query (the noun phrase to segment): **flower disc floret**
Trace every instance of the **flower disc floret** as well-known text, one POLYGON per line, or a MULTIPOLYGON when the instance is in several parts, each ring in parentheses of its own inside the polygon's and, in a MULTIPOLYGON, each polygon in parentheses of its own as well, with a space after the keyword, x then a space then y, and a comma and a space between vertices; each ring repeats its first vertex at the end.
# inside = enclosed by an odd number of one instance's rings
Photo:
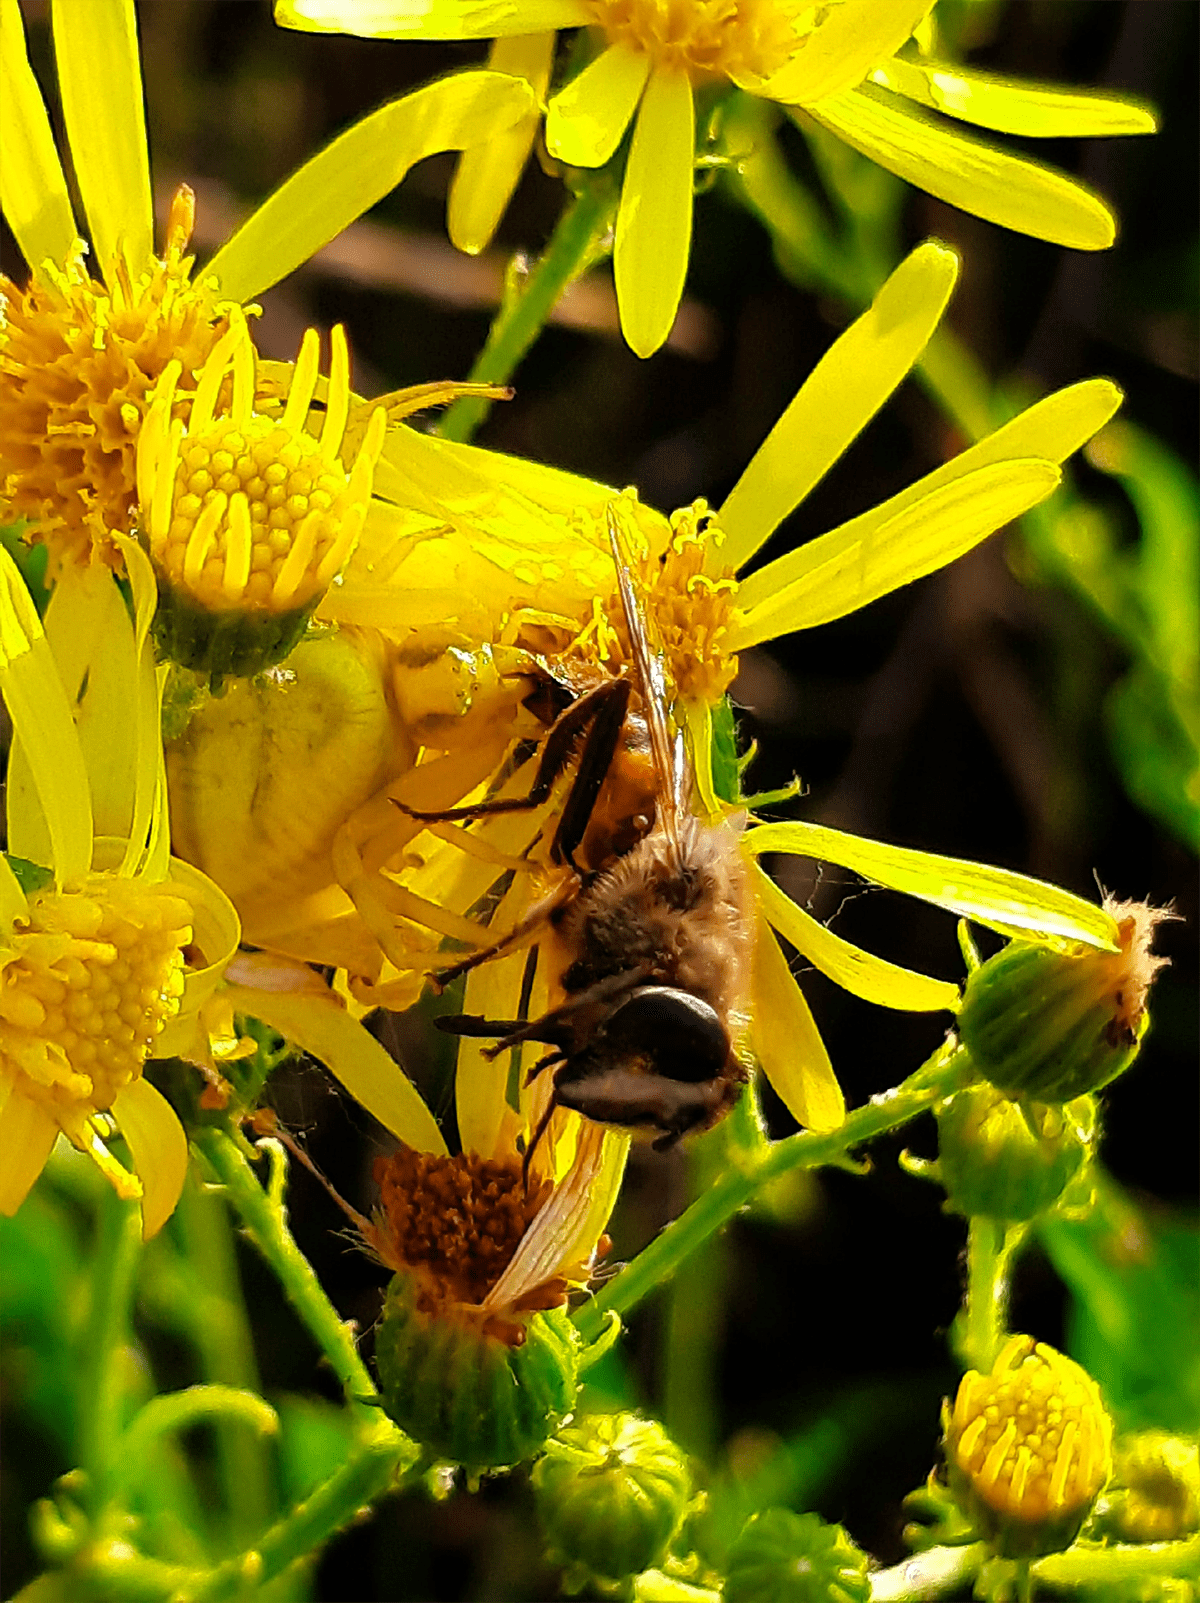
POLYGON ((386 424, 384 410, 375 410, 350 468, 340 457, 349 409, 349 362, 343 330, 334 329, 332 365, 320 436, 308 432, 307 424, 318 380, 319 339, 314 329, 305 335, 284 410, 256 411, 256 358, 243 317, 236 315, 231 330, 204 366, 186 420, 174 417, 181 372, 173 365, 159 386, 138 454, 138 485, 144 537, 159 580, 161 609, 156 627, 163 652, 182 665, 213 673, 251 674, 283 658, 302 633, 308 615, 347 561, 362 531, 386 424), (217 414, 219 399, 228 391, 228 409, 217 414))
POLYGON ((952 1483, 966 1495, 974 1515, 1002 1553, 1014 1557, 1061 1550, 1071 1543, 1112 1471, 1112 1425, 1096 1384, 1083 1368, 1054 1349, 1027 1336, 1015 1335, 1006 1343, 988 1376, 969 1370, 962 1380, 947 1426, 947 1453, 952 1483))
POLYGON ((184 986, 184 949, 192 939, 190 904, 169 881, 153 883, 96 873, 78 888, 43 893, 31 899, 28 923, 16 926, 0 963, 0 1059, 13 1088, 45 1107, 63 1128, 110 1106, 122 1088, 138 1077, 159 1033, 178 1009, 184 986))
POLYGON ((766 79, 787 64, 805 37, 817 27, 828 6, 813 5, 806 0, 590 0, 590 8, 610 41, 632 47, 668 69, 685 70, 696 80, 721 75, 737 80, 747 76, 766 79))
POLYGON ((26 518, 35 525, 29 536, 48 546, 51 576, 96 554, 118 569, 122 561, 110 533, 131 533, 136 521, 135 459, 138 436, 154 385, 172 361, 188 374, 201 367, 228 328, 228 307, 207 283, 190 283, 192 258, 184 255, 195 215, 192 192, 185 187, 175 197, 167 230, 165 253, 134 278, 121 257, 114 262, 108 287, 88 275, 82 248, 60 268, 46 263, 39 277, 23 290, 0 274, 0 373, 0 490, 10 518, 26 518))

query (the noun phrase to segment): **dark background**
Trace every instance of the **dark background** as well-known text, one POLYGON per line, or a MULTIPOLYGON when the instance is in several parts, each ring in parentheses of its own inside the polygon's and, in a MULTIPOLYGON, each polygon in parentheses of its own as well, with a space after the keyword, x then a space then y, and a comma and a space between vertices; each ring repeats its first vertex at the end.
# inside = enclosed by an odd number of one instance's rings
MULTIPOLYGON (((1197 1186, 1195 860, 1125 796, 1105 738, 1104 701, 1126 665, 1121 651, 1071 595, 1015 581, 1002 535, 951 568, 840 622, 747 655, 733 695, 762 751, 750 788, 804 779, 802 815, 903 843, 1021 868, 1072 887, 1173 904, 1182 919, 1160 933, 1173 964, 1156 987, 1153 1029, 1136 1067, 1107 1094, 1105 1158, 1117 1178, 1155 1205, 1194 1205, 1197 1186)), ((949 320, 997 380, 1018 374, 1037 392, 1099 373, 1125 388, 1126 416, 1193 461, 1197 425, 1195 4, 1037 0, 977 10, 975 64, 1013 75, 1139 91, 1163 110, 1158 138, 1041 146, 1036 153, 1086 178, 1117 206, 1123 231, 1111 252, 1082 256, 1012 235, 911 192, 904 216, 909 243, 932 234, 960 247, 965 267, 949 320)), ((939 1211, 940 1193, 897 1170, 898 1141, 880 1143, 866 1179, 832 1172, 799 1188, 788 1204, 735 1221, 719 1259, 718 1429, 740 1463, 833 1409, 833 1449, 807 1505, 841 1521, 884 1562, 900 1558, 901 1496, 923 1480, 935 1457, 938 1398, 955 1383, 944 1335, 959 1303, 963 1222, 939 1211)), ((616 339, 603 278, 580 309, 598 328, 551 326, 516 376, 517 398, 494 412, 479 441, 638 489, 664 510, 703 494, 717 505, 848 314, 784 282, 762 229, 717 188, 699 200, 683 339, 645 363, 616 339)), ((284 33, 250 0, 152 0, 140 8, 156 193, 162 204, 183 178, 197 188, 200 259, 305 156, 379 102, 483 54, 473 47, 398 44, 284 33)), ((257 336, 264 355, 291 358, 306 324, 347 323, 360 392, 465 375, 483 339, 506 254, 543 243, 562 203, 562 187, 535 166, 527 173, 493 251, 472 263, 445 243, 442 213, 451 160, 431 160, 320 259, 265 296, 257 336)), ((321 1598, 525 1597, 544 1584, 521 1476, 439 1504, 399 1498, 333 1545, 319 1570, 321 1598)), ((962 442, 911 382, 787 524, 769 553, 838 524, 933 467, 962 442)), ((905 964, 955 979, 962 973, 952 918, 828 870, 805 878, 801 864, 787 888, 845 936, 905 964)), ((813 974, 803 982, 851 1105, 897 1082, 937 1044, 941 1022, 867 1008, 813 974)), ((275 1103, 334 1182, 361 1208, 369 1203, 370 1122, 310 1064, 277 1082, 275 1103)), ((292 1181, 293 1225, 338 1306, 369 1328, 379 1305, 379 1272, 336 1235, 340 1216, 300 1171, 292 1181)), ((250 1253, 243 1258, 267 1390, 313 1388, 314 1354, 250 1253)), ((630 1254, 681 1206, 686 1182, 678 1161, 639 1156, 614 1225, 614 1260, 630 1254)), ((1061 1341, 1064 1298, 1048 1263, 1034 1250, 1019 1268, 1013 1324, 1061 1341)), ((662 1319, 653 1305, 637 1313, 625 1343, 626 1384, 651 1410, 660 1406, 662 1319)), ((413 1023, 379 1025, 433 1092, 438 1070, 413 1023)), ((1079 485, 1113 503, 1114 484, 1084 466, 1079 485)), ((907 1133, 916 1151, 933 1152, 932 1124, 907 1133)), ((35 61, 48 59, 46 33, 34 32, 35 61)))

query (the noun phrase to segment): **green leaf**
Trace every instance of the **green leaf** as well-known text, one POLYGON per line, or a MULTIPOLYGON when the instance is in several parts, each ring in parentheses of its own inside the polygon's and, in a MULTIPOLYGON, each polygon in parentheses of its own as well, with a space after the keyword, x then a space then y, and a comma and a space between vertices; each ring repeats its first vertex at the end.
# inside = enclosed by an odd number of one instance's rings
POLYGON ((1196 1273, 1198 1237, 1196 1226, 1173 1215, 1145 1213, 1109 1179, 1102 1180, 1094 1210, 1082 1221, 1051 1217, 1038 1226, 1039 1236, 1054 1266, 1071 1291, 1072 1305, 1067 1325, 1068 1350, 1097 1381, 1121 1429, 1155 1428, 1194 1434, 1200 1427, 1200 1353, 1195 1340, 1200 1324, 1200 1285, 1196 1273))
POLYGON ((51 870, 28 860, 5 852, 4 855, 22 891, 28 897, 52 884, 54 875, 51 870))

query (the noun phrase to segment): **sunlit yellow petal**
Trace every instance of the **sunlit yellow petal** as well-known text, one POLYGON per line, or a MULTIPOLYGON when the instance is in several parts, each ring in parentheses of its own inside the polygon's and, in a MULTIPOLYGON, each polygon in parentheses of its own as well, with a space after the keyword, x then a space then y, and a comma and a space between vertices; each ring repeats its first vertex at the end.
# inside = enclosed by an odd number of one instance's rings
POLYGON ((143 1190, 142 1209, 143 1239, 152 1238, 172 1214, 180 1196, 187 1171, 188 1157, 187 1139, 177 1116, 168 1101, 143 1077, 129 1083, 114 1100, 112 1110, 128 1146, 143 1190))
POLYGON ((900 527, 896 520, 936 492, 983 467, 1031 457, 1060 463, 1087 441, 1110 419, 1121 404, 1122 392, 1108 379, 1092 379, 1075 384, 1042 399, 975 445, 893 497, 786 556, 742 582, 738 602, 745 607, 768 603, 773 591, 801 582, 836 552, 870 547, 884 526, 900 527))
POLYGON ((941 125, 903 100, 879 100, 885 92, 859 89, 823 101, 807 113, 851 146, 891 172, 940 199, 988 221, 1067 247, 1093 251, 1109 247, 1116 236, 1115 217, 1102 199, 1076 180, 1034 161, 998 150, 948 125, 941 125))
POLYGON ((694 146, 694 109, 691 83, 686 74, 659 68, 649 80, 640 107, 624 179, 615 232, 614 273, 622 330, 629 345, 639 356, 648 357, 665 341, 675 318, 686 277, 692 226, 694 146))
MULTIPOLYGON (((236 950, 240 936, 239 919, 231 901, 211 879, 193 866, 178 859, 169 859, 169 878, 184 891, 192 910, 192 947, 203 959, 192 964, 186 971, 184 993, 178 1020, 194 1016, 217 987, 226 965, 236 950)), ((160 1039, 160 1055, 170 1055, 172 1048, 166 1047, 167 1035, 166 1031, 160 1039)), ((168 1032, 173 1028, 176 1020, 165 1026, 168 1032)))
POLYGON ((91 866, 93 831, 88 777, 70 709, 52 652, 22 578, 7 551, 0 549, 0 684, 15 730, 8 781, 8 846, 13 853, 52 868, 60 882, 82 876, 91 866))
POLYGON ((165 874, 169 847, 169 829, 166 813, 166 781, 161 729, 161 700, 166 671, 157 671, 150 628, 157 603, 157 584, 149 558, 135 539, 114 532, 113 536, 124 558, 133 601, 135 676, 128 695, 134 713, 127 707, 125 717, 134 726, 136 755, 132 778, 133 816, 123 873, 137 872, 139 865, 154 878, 165 874), (148 842, 158 858, 153 869, 143 858, 148 842))
POLYGON ((140 60, 133 0, 57 0, 52 9, 56 63, 71 156, 99 263, 104 272, 120 248, 131 269, 139 272, 148 263, 153 251, 153 218, 140 60))
POLYGON ((712 776, 712 708, 707 702, 690 701, 676 708, 676 716, 682 715, 684 722, 695 787, 701 815, 712 821, 721 816, 722 808, 716 794, 712 776))
POLYGON ((805 37, 792 63, 761 85, 761 93, 776 99, 805 104, 843 91, 860 82, 875 65, 898 49, 932 8, 933 0, 845 0, 839 5, 827 7, 814 30, 805 37))
POLYGON ((1006 934, 1034 934, 1053 940, 1077 941, 1107 950, 1117 950, 1117 926, 1109 912, 1058 887, 1013 871, 886 844, 807 822, 768 823, 746 832, 744 848, 755 855, 778 851, 833 862, 856 871, 865 878, 932 903, 1006 934))
POLYGON ((736 571, 753 555, 836 461, 910 371, 940 320, 959 273, 956 253, 931 241, 914 250, 891 275, 867 310, 837 340, 809 376, 731 491, 719 515, 726 542, 708 553, 708 570, 736 571))
POLYGON ((68 582, 56 585, 45 615, 45 628, 69 704, 74 707, 76 727, 89 778, 95 831, 98 835, 128 838, 132 826, 137 765, 137 722, 130 712, 138 675, 134 636, 123 597, 110 568, 97 562, 72 574, 68 582))
POLYGON ((958 986, 887 962, 846 941, 799 908, 761 869, 756 867, 754 891, 766 920, 810 961, 843 989, 874 1004, 902 1010, 919 1011, 956 1010, 960 999, 958 986))
POLYGON ((951 562, 995 531, 1047 497, 1062 480, 1058 465, 1036 459, 989 465, 945 484, 906 508, 865 536, 832 531, 752 575, 738 594, 744 613, 730 628, 729 649, 736 651, 799 629, 816 626, 862 608, 874 600, 951 562))
POLYGON ((12 1092, 0 1109, 0 1214, 11 1215, 15 1213, 44 1167, 59 1132, 58 1125, 38 1104, 17 1092, 12 1092))
POLYGON ((1006 78, 935 61, 913 61, 892 57, 870 74, 874 82, 940 112, 995 132, 1030 137, 1095 137, 1156 132, 1158 124, 1153 109, 1133 98, 1068 90, 1006 78))
POLYGON ((371 38, 470 39, 532 33, 588 24, 593 18, 584 0, 276 0, 275 20, 279 25, 306 31, 343 32, 371 38))
POLYGON ((381 107, 348 129, 303 166, 269 197, 208 264, 204 275, 216 276, 223 294, 244 302, 279 281, 395 187, 415 163, 436 152, 465 148, 513 126, 537 105, 529 85, 519 78, 487 72, 463 72, 381 107))
POLYGON ((816 1131, 835 1129, 844 1119, 845 1103, 825 1047, 808 1006, 768 923, 759 919, 753 964, 751 1045, 773 1088, 798 1123, 816 1131))
POLYGON ((573 166, 590 167, 602 165, 612 157, 632 118, 649 74, 651 62, 647 54, 620 43, 610 46, 549 102, 546 120, 546 142, 551 154, 573 166))
MULTIPOLYGON (((465 1037, 460 1041, 455 1078, 456 1115, 462 1148, 490 1158, 499 1155, 501 1131, 506 1122, 509 1054, 490 1060, 483 1055, 490 1042, 465 1037)), ((522 950, 481 965, 468 976, 462 1012, 493 1019, 515 1017, 528 951, 522 950)), ((505 928, 513 922, 512 908, 519 895, 528 903, 528 888, 519 884, 514 886, 497 912, 497 928, 505 928)), ((529 1017, 536 1017, 546 1010, 548 1000, 544 964, 537 996, 530 999, 529 1017)), ((526 1044, 521 1051, 522 1070, 527 1071, 544 1051, 540 1046, 526 1044)))
POLYGON ((18 0, 0 0, 0 204, 21 250, 34 273, 39 275, 47 258, 60 266, 69 256, 78 232, 45 105, 27 58, 23 23, 18 0))
MULTIPOLYGON (((540 120, 540 114, 535 108, 505 131, 465 150, 458 163, 448 198, 447 227, 450 239, 459 250, 475 255, 489 244, 529 158, 540 120)), ((555 38, 552 32, 494 40, 487 61, 488 70, 510 74, 526 80, 540 101, 548 85, 555 38)))
POLYGON ((448 1151, 438 1126, 410 1080, 382 1046, 342 1006, 330 991, 321 996, 310 991, 271 990, 234 985, 227 992, 236 1010, 256 1018, 282 1033, 290 1042, 320 1060, 364 1107, 400 1140, 419 1151, 444 1154, 448 1151))

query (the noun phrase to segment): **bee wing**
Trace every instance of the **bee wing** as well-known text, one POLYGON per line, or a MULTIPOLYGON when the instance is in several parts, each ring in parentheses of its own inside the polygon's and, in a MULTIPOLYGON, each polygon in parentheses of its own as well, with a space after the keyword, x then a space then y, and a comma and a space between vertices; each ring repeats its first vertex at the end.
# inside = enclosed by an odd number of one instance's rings
POLYGON ((607 509, 608 529, 624 616, 631 646, 635 678, 643 700, 652 756, 659 780, 659 820, 669 839, 678 850, 678 818, 684 809, 685 777, 682 742, 672 739, 668 724, 666 688, 661 656, 651 651, 645 616, 633 584, 617 502, 609 502, 607 509))

